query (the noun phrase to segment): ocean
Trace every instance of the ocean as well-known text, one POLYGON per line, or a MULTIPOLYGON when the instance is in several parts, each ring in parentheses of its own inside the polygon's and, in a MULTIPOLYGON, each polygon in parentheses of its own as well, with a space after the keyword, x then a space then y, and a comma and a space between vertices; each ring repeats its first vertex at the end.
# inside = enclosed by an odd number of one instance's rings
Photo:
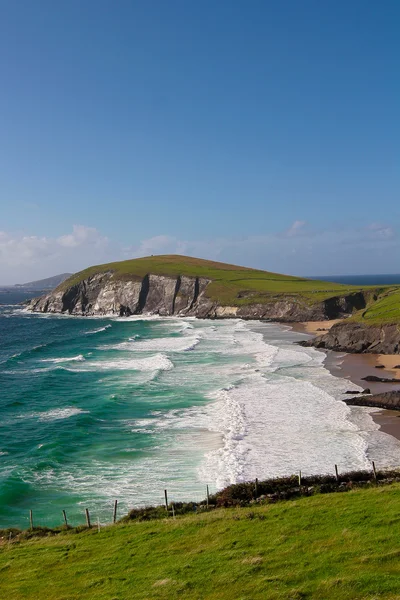
POLYGON ((335 462, 341 470, 369 468, 372 459, 381 467, 400 465, 400 442, 379 430, 370 415, 375 409, 348 406, 341 402, 350 382, 333 376, 324 366, 324 353, 293 344, 302 337, 284 325, 236 320, 213 321, 190 318, 132 317, 85 318, 56 315, 35 315, 24 312, 16 295, 0 294, 0 527, 29 526, 29 510, 33 511, 35 523, 47 526, 61 525, 63 508, 72 524, 84 523, 84 508, 90 509, 93 521, 110 522, 114 500, 118 499, 120 516, 134 506, 162 503, 167 488, 170 500, 204 499, 207 484, 211 492, 231 483, 297 473, 311 474, 333 472, 335 462))

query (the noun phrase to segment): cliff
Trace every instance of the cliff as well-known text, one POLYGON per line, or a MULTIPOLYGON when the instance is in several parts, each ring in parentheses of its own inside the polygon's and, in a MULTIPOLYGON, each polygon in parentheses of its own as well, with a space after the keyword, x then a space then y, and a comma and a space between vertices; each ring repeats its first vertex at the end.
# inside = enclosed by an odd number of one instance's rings
POLYGON ((319 300, 311 301, 309 295, 298 292, 279 293, 275 290, 271 292, 246 289, 246 283, 228 298, 225 293, 225 286, 219 295, 217 285, 223 285, 212 277, 181 275, 162 275, 149 272, 140 277, 136 274, 117 278, 114 270, 89 274, 84 278, 74 276, 53 291, 39 298, 32 300, 28 305, 28 310, 39 312, 64 313, 75 315, 115 315, 125 316, 141 314, 156 314, 164 316, 194 316, 202 318, 221 318, 268 319, 286 322, 332 319, 347 315, 365 306, 365 299, 362 292, 352 292, 319 300))
POLYGON ((349 352, 399 353, 400 347, 400 331, 393 319, 400 323, 400 289, 394 287, 376 288, 360 288, 322 281, 317 281, 184 256, 166 255, 141 258, 91 267, 71 276, 54 290, 28 304, 28 310, 39 312, 64 313, 74 315, 113 315, 126 316, 144 314, 155 314, 163 316, 194 316, 200 318, 224 318, 263 319, 283 322, 320 321, 352 316, 332 328, 327 334, 306 342, 307 345, 349 352))

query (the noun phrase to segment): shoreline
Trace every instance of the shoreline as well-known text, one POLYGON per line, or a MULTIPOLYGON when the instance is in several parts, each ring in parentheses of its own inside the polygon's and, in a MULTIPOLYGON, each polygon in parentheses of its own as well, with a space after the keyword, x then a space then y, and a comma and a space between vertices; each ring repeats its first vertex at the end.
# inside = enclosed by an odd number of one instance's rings
MULTIPOLYGON (((349 381, 349 392, 352 384, 356 385, 364 389, 369 388, 373 394, 400 390, 400 383, 372 382, 363 381, 362 378, 371 375, 387 378, 400 378, 400 369, 395 368, 400 362, 400 355, 362 354, 354 354, 338 352, 331 350, 319 350, 325 354, 324 366, 334 376, 343 378, 349 381)), ((384 409, 375 409, 369 413, 374 422, 379 426, 379 430, 400 440, 400 411, 384 409)), ((330 329, 338 320, 333 321, 296 323, 292 325, 293 330, 308 337, 324 333, 330 329)))

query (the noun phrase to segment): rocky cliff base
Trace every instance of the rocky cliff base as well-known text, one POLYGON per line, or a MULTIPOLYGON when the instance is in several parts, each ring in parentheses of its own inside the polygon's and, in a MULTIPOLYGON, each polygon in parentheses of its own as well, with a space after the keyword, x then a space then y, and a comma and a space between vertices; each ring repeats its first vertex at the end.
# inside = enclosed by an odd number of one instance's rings
POLYGON ((250 303, 234 306, 226 306, 211 298, 207 293, 211 280, 199 277, 180 276, 176 277, 149 274, 141 278, 125 280, 115 278, 112 272, 96 274, 68 287, 64 284, 45 296, 32 300, 28 305, 28 310, 39 312, 66 313, 76 315, 114 315, 127 316, 141 314, 156 314, 164 316, 195 316, 201 318, 222 318, 265 319, 287 322, 312 321, 340 318, 364 307, 366 302, 363 293, 359 292, 330 298, 320 302, 312 303, 298 295, 278 295, 267 297, 263 303, 250 303))
POLYGON ((312 346, 319 348, 351 353, 397 354, 400 354, 400 328, 397 324, 392 324, 377 326, 372 326, 361 323, 344 321, 335 325, 325 334, 300 343, 305 346, 312 346))

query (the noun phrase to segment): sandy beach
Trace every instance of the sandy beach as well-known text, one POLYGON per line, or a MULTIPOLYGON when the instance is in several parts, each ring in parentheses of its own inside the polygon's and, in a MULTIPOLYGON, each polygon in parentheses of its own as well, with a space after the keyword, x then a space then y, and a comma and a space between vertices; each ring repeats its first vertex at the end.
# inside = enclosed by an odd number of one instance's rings
POLYGON ((309 334, 313 336, 322 335, 328 331, 329 331, 332 326, 341 321, 341 319, 336 319, 332 320, 320 321, 302 322, 293 324, 293 329, 296 331, 309 334))
POLYGON ((392 377, 400 378, 400 355, 386 355, 378 354, 377 359, 378 365, 383 365, 385 371, 392 373, 392 377))
MULTIPOLYGON (((326 357, 324 364, 334 376, 346 378, 349 382, 349 391, 353 390, 351 384, 370 389, 371 394, 400 390, 400 383, 370 382, 363 381, 363 377, 370 375, 386 378, 400 378, 400 368, 395 367, 400 364, 400 355, 362 354, 348 354, 324 350, 326 357)), ((400 440, 400 411, 395 411, 383 409, 370 414, 382 431, 391 435, 400 440)), ((340 320, 332 320, 330 321, 307 322, 294 324, 293 329, 308 336, 322 335, 340 320)))

